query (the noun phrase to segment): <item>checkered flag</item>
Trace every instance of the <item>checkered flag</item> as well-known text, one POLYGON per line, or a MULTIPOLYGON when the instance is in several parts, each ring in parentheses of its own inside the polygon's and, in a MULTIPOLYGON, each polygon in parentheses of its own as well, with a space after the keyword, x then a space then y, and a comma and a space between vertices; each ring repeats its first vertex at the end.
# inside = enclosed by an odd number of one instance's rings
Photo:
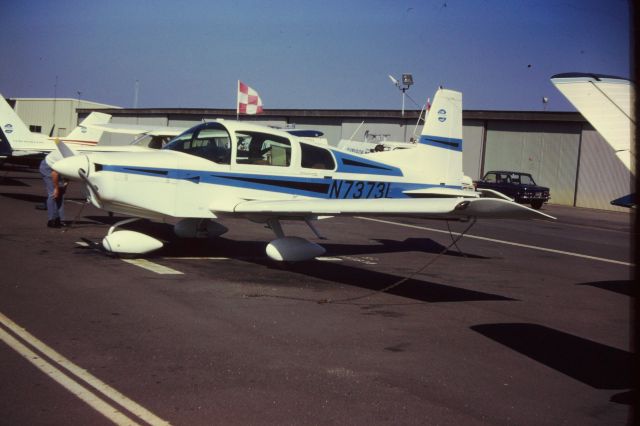
POLYGON ((238 81, 237 111, 237 114, 244 114, 251 115, 258 114, 263 112, 262 102, 257 92, 253 89, 240 81, 238 81))

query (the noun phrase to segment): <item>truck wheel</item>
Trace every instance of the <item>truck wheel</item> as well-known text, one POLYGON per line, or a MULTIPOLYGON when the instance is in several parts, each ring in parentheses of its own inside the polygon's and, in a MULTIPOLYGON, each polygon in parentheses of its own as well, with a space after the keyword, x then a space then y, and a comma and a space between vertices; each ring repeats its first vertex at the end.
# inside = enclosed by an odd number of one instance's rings
POLYGON ((544 203, 543 200, 533 200, 531 203, 532 208, 535 209, 540 209, 544 203))

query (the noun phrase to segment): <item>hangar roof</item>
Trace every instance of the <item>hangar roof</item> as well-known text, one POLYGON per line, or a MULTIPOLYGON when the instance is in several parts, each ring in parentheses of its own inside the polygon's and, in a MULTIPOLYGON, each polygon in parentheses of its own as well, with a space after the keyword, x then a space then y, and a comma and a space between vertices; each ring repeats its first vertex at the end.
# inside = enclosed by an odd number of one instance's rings
MULTIPOLYGON (((281 117, 329 118, 342 119, 352 118, 357 119, 391 119, 398 120, 405 119, 413 121, 417 119, 420 111, 414 110, 405 111, 404 117, 399 110, 355 110, 333 109, 268 109, 261 114, 254 116, 243 115, 242 119, 267 119, 281 117)), ((517 111, 473 110, 463 110, 463 119, 475 120, 558 121, 576 121, 581 122, 586 121, 579 112, 517 111)), ((116 116, 207 116, 236 118, 236 109, 184 108, 123 108, 121 109, 78 109, 79 115, 85 115, 93 111, 103 112, 116 116)))

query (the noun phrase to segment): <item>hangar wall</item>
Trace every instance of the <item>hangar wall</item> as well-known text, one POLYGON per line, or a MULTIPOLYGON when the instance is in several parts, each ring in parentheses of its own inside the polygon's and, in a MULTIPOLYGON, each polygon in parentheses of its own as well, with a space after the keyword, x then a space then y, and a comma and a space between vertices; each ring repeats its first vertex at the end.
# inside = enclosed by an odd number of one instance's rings
POLYGON ((482 165, 484 148, 485 124, 483 121, 475 120, 465 120, 463 124, 463 172, 474 180, 476 180, 482 177, 482 165))
POLYGON ((624 196, 632 192, 631 177, 629 172, 624 165, 617 157, 614 151, 601 135, 586 122, 582 134, 582 140, 577 189, 576 206, 599 209, 622 211, 628 211, 629 209, 610 205, 610 200, 624 196))
POLYGON ((106 104, 76 99, 60 98, 15 98, 15 111, 32 131, 49 135, 55 122, 55 127, 52 135, 61 137, 65 136, 74 129, 79 121, 78 118, 77 110, 81 108, 89 109, 110 108, 119 108, 106 104))
POLYGON ((553 203, 570 205, 574 203, 581 129, 581 123, 533 122, 511 121, 497 122, 488 122, 484 168, 485 172, 492 170, 513 170, 531 173, 537 184, 551 188, 551 199, 553 203))

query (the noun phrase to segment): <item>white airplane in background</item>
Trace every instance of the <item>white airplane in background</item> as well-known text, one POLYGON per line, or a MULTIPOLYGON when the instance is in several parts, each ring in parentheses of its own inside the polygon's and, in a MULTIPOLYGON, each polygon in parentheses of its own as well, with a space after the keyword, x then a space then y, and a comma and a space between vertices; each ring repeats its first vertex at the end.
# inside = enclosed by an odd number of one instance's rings
POLYGON ((135 153, 94 153, 72 156, 61 143, 60 150, 66 158, 54 164, 54 169, 68 178, 84 181, 93 205, 104 210, 135 217, 114 225, 103 240, 104 249, 116 253, 146 253, 161 247, 164 243, 148 235, 128 230, 116 230, 118 226, 139 218, 175 221, 174 231, 180 237, 218 236, 227 229, 216 221, 230 215, 269 225, 276 237, 266 248, 267 255, 277 261, 303 261, 324 254, 324 247, 299 237, 285 236, 280 223, 284 220, 304 220, 317 237, 321 237, 310 222, 323 216, 382 215, 407 216, 436 219, 467 220, 471 218, 554 218, 504 198, 481 197, 481 193, 463 186, 462 159, 462 97, 460 92, 441 89, 436 94, 433 109, 426 122, 418 146, 412 149, 358 155, 308 140, 303 141, 287 132, 243 122, 220 120, 201 124, 186 131, 160 150, 135 153))
MULTIPOLYGON (((624 78, 596 74, 576 73, 564 73, 552 76, 551 81, 555 86, 588 121, 600 134, 613 149, 616 155, 629 171, 635 175, 635 166, 631 154, 631 145, 635 137, 635 121, 632 110, 635 97, 635 90, 632 82, 624 78)), ((634 193, 612 201, 612 204, 630 207, 635 205, 634 193)))
MULTIPOLYGON (((57 149, 54 137, 49 137, 40 133, 31 132, 13 109, 0 93, 0 146, 5 157, 26 157, 40 155, 57 149)), ((89 125, 110 121, 111 115, 93 112, 67 136, 59 139, 66 141, 71 147, 84 147, 95 146, 102 135, 103 131, 89 127, 89 125)))
POLYGON ((42 155, 57 149, 56 139, 64 142, 73 152, 128 152, 145 151, 151 148, 160 148, 163 138, 167 139, 182 133, 185 129, 173 128, 161 126, 151 126, 119 124, 115 125, 110 123, 111 115, 92 111, 67 137, 48 137, 44 134, 31 132, 23 121, 0 93, 0 152, 5 159, 9 158, 13 160, 29 157, 41 157, 42 155), (127 145, 99 145, 100 139, 105 131, 133 135, 143 135, 127 145))

